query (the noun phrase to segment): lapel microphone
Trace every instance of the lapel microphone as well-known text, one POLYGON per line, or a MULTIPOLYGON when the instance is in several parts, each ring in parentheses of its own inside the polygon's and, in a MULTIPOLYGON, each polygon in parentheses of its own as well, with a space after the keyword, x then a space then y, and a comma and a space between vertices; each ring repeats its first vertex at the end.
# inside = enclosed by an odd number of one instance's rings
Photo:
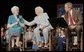
POLYGON ((17 18, 19 18, 19 15, 17 15, 17 18))

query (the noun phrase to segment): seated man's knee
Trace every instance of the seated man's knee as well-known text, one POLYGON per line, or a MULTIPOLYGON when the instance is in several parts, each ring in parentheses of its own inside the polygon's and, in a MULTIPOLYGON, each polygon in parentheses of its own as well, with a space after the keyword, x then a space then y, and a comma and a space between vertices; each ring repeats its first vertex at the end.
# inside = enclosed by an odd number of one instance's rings
POLYGON ((76 27, 77 31, 80 31, 82 29, 81 25, 79 25, 76 27))

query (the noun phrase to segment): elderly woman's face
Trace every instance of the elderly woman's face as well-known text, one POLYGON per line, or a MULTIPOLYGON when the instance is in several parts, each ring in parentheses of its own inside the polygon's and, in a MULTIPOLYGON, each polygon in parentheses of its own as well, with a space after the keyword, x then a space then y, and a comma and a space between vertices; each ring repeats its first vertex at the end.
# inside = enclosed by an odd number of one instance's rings
POLYGON ((12 13, 15 15, 18 15, 19 13, 19 9, 15 8, 17 9, 13 9, 12 13))
POLYGON ((35 14, 37 15, 39 15, 43 12, 39 9, 35 9, 35 14))

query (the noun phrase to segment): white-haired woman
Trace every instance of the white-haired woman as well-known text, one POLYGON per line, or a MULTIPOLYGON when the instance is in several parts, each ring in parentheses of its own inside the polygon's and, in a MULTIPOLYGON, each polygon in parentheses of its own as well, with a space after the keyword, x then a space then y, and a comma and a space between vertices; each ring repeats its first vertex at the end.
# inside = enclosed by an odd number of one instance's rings
MULTIPOLYGON (((24 24, 24 20, 20 14, 19 16, 19 7, 15 6, 14 5, 11 9, 11 11, 13 15, 10 15, 8 19, 8 24, 7 25, 9 38, 13 37, 11 36, 16 36, 16 44, 17 48, 19 45, 19 41, 21 33, 23 30, 22 26, 23 27, 24 26, 23 22, 24 24)), ((12 47, 14 47, 14 39, 12 39, 12 47)))
POLYGON ((36 38, 36 40, 38 47, 41 47, 40 41, 41 43, 42 41, 41 42, 40 31, 41 28, 45 41, 45 46, 43 47, 48 47, 47 42, 48 44, 48 33, 52 28, 53 30, 53 28, 49 22, 48 20, 49 18, 46 12, 45 14, 44 11, 42 7, 39 6, 35 8, 35 14, 37 15, 34 19, 33 21, 26 23, 30 26, 31 26, 35 24, 37 24, 37 26, 34 30, 34 34, 36 38))

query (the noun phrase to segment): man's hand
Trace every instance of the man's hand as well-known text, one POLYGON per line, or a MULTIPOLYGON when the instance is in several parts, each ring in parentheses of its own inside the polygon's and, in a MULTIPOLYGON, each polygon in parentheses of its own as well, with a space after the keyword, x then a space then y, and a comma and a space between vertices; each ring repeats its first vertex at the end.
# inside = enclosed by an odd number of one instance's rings
POLYGON ((73 29, 77 26, 75 25, 70 25, 69 28, 71 29, 73 29))

